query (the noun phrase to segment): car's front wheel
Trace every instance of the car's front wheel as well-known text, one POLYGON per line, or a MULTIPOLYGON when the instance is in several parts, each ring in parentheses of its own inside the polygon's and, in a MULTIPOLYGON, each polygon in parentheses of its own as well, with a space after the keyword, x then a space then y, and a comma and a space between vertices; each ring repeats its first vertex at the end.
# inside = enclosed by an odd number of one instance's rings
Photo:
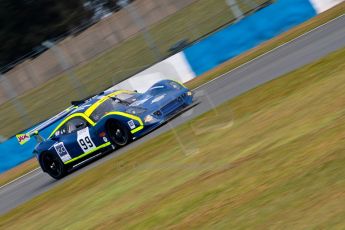
POLYGON ((112 143, 120 147, 124 146, 130 142, 131 138, 131 136, 127 128, 122 125, 121 123, 114 121, 109 121, 107 124, 107 131, 108 135, 111 140, 112 143))
POLYGON ((41 156, 41 164, 43 171, 47 172, 49 175, 55 179, 60 179, 66 175, 67 173, 67 169, 59 157, 54 154, 50 152, 43 152, 41 156))

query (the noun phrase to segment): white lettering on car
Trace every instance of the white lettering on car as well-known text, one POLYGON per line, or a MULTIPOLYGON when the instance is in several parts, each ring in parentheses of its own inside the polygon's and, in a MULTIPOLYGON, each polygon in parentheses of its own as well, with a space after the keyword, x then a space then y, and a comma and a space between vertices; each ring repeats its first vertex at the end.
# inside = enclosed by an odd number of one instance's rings
POLYGON ((65 162, 71 159, 72 159, 70 155, 65 147, 63 142, 60 142, 56 144, 55 143, 54 147, 58 155, 63 162, 65 162))

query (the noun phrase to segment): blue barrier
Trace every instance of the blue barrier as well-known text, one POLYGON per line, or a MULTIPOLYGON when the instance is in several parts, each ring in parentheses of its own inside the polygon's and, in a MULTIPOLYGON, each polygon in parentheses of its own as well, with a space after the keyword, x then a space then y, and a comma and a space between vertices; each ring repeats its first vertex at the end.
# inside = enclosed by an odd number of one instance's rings
MULTIPOLYGON (((34 139, 30 139, 30 141, 23 145, 20 145, 17 140, 16 137, 13 137, 3 143, 0 144, 0 173, 1 173, 10 169, 34 157, 32 153, 34 148, 36 144, 36 142, 34 139)), ((53 130, 56 126, 56 122, 50 126, 40 132, 40 133, 43 137, 47 137, 53 130)), ((27 130, 22 133, 25 133, 30 130, 27 130)))
MULTIPOLYGON (((316 12, 308 0, 278 0, 277 2, 259 11, 252 15, 245 18, 237 24, 229 26, 188 48, 184 52, 188 61, 196 74, 199 75, 238 55, 275 36, 315 16, 316 12)), ((15 137, 5 142, 0 145, 0 173, 12 168, 33 157, 32 152, 36 143, 33 139, 24 145, 19 145, 15 137)), ((56 125, 55 123, 41 132, 42 136, 48 136, 56 125)))
POLYGON ((311 4, 308 0, 278 0, 278 1, 247 17, 235 24, 230 25, 210 36, 198 42, 184 51, 188 61, 196 75, 198 76, 226 61, 254 47, 263 42, 268 40, 293 27, 317 15, 316 12, 311 4))

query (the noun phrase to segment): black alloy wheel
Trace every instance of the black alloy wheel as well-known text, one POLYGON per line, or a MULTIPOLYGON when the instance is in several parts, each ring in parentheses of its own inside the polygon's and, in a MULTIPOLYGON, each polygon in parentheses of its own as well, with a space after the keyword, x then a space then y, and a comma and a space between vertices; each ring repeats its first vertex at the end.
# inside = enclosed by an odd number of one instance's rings
POLYGON ((112 142, 116 145, 121 147, 124 146, 129 143, 130 139, 130 135, 128 129, 122 125, 117 122, 112 121, 108 123, 107 128, 108 134, 112 142))
POLYGON ((55 179, 60 179, 66 175, 67 173, 66 167, 65 166, 59 157, 54 154, 49 152, 46 152, 42 154, 41 159, 43 170, 49 174, 49 175, 55 179))

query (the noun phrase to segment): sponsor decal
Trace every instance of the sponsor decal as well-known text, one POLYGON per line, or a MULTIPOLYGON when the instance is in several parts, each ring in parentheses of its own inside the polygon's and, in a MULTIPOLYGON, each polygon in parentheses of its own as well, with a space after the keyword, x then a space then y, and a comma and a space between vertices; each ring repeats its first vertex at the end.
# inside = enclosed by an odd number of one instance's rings
POLYGON ((16 135, 16 137, 20 145, 22 145, 26 143, 26 142, 30 140, 30 136, 27 134, 20 134, 16 135))
POLYGON ((93 142, 90 136, 89 129, 87 126, 86 128, 78 131, 77 134, 77 141, 80 147, 84 152, 88 152, 96 148, 96 146, 93 142))
POLYGON ((63 162, 65 162, 72 159, 70 155, 65 147, 63 142, 60 142, 56 144, 55 143, 54 147, 58 155, 63 162))
POLYGON ((153 97, 150 95, 148 96, 147 96, 144 98, 140 100, 136 101, 131 104, 131 106, 139 106, 143 104, 147 101, 151 99, 153 97))
POLYGON ((127 122, 131 130, 134 130, 132 129, 136 128, 136 126, 133 120, 131 120, 127 122))

